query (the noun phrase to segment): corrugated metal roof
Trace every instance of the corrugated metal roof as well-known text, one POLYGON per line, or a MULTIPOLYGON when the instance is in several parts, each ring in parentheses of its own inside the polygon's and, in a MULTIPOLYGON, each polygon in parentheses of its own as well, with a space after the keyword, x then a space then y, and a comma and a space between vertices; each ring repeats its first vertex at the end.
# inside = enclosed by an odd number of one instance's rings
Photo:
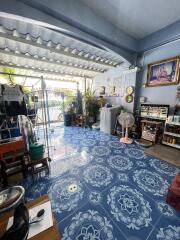
POLYGON ((54 79, 66 75, 72 78, 71 76, 93 78, 98 74, 102 73, 121 64, 125 61, 122 57, 113 52, 103 48, 88 44, 84 42, 58 32, 42 27, 25 22, 21 22, 17 20, 7 19, 0 17, 0 65, 15 68, 17 73, 21 74, 25 72, 27 75, 38 76, 42 76, 54 79))

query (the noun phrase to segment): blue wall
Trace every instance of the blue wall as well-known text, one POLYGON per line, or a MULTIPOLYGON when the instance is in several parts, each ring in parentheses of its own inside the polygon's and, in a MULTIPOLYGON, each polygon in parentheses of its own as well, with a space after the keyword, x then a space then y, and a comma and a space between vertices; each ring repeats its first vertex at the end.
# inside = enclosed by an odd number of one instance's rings
POLYGON ((157 48, 144 52, 140 60, 140 63, 142 67, 142 71, 138 73, 138 77, 137 82, 138 86, 137 89, 137 93, 138 97, 143 96, 147 97, 147 103, 158 104, 168 104, 173 108, 175 104, 177 104, 178 103, 176 99, 177 85, 166 86, 156 87, 143 87, 147 80, 147 64, 162 60, 180 55, 180 40, 176 40, 176 41, 169 43, 157 48))

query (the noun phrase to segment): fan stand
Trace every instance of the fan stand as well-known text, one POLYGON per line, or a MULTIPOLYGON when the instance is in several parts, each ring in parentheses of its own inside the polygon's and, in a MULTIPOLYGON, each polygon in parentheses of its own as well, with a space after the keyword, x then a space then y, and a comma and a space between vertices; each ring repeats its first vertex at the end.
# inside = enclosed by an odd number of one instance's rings
MULTIPOLYGON (((132 142, 132 139, 128 138, 128 127, 126 127, 125 137, 120 138, 120 143, 131 144, 132 144, 133 140, 132 142)), ((122 136, 124 136, 124 127, 123 129, 122 136)))

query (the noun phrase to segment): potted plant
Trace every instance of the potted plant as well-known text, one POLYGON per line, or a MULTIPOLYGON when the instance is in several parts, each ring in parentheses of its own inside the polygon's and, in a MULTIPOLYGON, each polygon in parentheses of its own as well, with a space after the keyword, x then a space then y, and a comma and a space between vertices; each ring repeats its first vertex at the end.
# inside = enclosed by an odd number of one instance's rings
POLYGON ((95 95, 95 92, 90 90, 91 89, 87 89, 87 90, 84 96, 85 106, 86 116, 88 117, 88 121, 91 125, 95 122, 96 122, 97 117, 99 109, 99 105, 98 100, 95 95))
POLYGON ((67 92, 66 90, 65 96, 63 102, 62 111, 63 109, 64 115, 64 125, 67 126, 71 126, 72 121, 74 113, 75 113, 75 106, 73 93, 69 90, 67 92))

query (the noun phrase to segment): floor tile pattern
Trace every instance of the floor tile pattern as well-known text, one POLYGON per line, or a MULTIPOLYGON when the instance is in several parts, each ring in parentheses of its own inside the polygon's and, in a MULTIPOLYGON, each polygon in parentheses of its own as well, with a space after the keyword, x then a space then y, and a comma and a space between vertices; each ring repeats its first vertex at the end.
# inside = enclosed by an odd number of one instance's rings
POLYGON ((26 189, 26 199, 29 200, 36 198, 44 194, 48 194, 51 200, 52 209, 57 221, 62 240, 180 240, 180 214, 168 205, 165 201, 168 187, 175 175, 179 172, 178 168, 161 161, 145 155, 143 149, 134 144, 130 145, 125 145, 120 143, 118 138, 104 133, 87 129, 68 127, 56 127, 54 132, 50 132, 51 152, 52 158, 50 175, 43 175, 33 179, 30 177, 22 183, 26 189))

